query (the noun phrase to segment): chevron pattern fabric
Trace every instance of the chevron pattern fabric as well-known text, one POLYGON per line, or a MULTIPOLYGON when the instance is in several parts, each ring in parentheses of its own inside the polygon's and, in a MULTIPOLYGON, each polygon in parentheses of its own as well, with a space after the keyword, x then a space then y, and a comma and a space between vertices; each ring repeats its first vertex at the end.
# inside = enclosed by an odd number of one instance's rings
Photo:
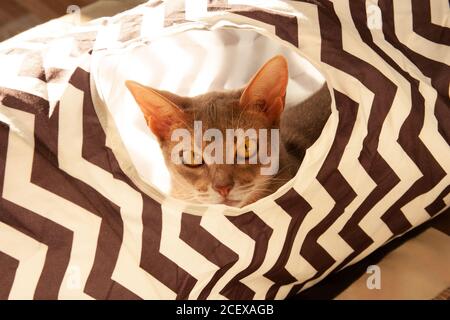
MULTIPOLYGON (((449 92, 450 70, 450 34, 448 2, 444 0, 373 1, 355 0, 288 1, 278 7, 260 6, 214 6, 203 22, 209 27, 224 22, 255 27, 275 35, 315 64, 326 78, 333 98, 333 115, 325 129, 329 143, 312 146, 297 178, 277 196, 236 215, 206 207, 201 214, 159 199, 140 187, 114 141, 114 129, 106 124, 107 112, 97 105, 92 91, 91 62, 97 51, 124 47, 132 43, 148 41, 145 28, 162 1, 153 1, 111 18, 105 18, 77 27, 52 22, 0 47, 0 267, 0 299, 283 299, 312 286, 330 274, 359 261, 387 242, 440 214, 447 214, 450 201, 450 109, 449 92), (367 22, 379 17, 379 28, 367 22)), ((166 18, 166 27, 170 28, 191 23, 180 13, 166 18)))

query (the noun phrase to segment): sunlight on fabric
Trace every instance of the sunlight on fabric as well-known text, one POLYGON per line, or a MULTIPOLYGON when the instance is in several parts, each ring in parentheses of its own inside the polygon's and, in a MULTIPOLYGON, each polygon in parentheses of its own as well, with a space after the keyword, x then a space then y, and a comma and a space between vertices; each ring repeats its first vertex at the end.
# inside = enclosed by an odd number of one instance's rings
MULTIPOLYGON (((190 32, 185 35, 189 44, 189 52, 187 56, 193 56, 202 61, 202 67, 197 67, 196 75, 187 88, 184 84, 184 89, 188 90, 187 95, 193 96, 205 93, 210 89, 210 86, 218 76, 213 70, 220 70, 226 67, 226 59, 224 53, 225 48, 223 41, 214 34, 202 32, 190 32), (205 42, 209 44, 208 52, 205 51, 204 46, 205 42), (194 51, 196 54, 192 55, 194 51)), ((191 66, 195 68, 197 66, 193 65, 191 66)))
POLYGON ((207 7, 208 1, 206 0, 185 0, 185 5, 186 19, 189 20, 194 20, 202 17, 206 15, 207 13, 207 7))
POLYGON ((189 54, 182 45, 171 41, 168 39, 164 39, 155 43, 154 46, 156 56, 162 61, 168 62, 164 71, 164 74, 160 83, 160 87, 164 89, 175 89, 180 87, 184 84, 182 82, 183 78, 179 76, 185 74, 193 67, 195 57, 189 54))
POLYGON ((305 20, 309 19, 301 11, 301 9, 297 8, 298 4, 294 4, 278 0, 227 0, 228 5, 239 5, 262 6, 269 6, 275 9, 284 11, 290 13, 295 12, 295 15, 300 19, 305 20))
POLYGON ((164 28, 165 12, 165 2, 163 4, 154 8, 145 8, 146 12, 143 16, 141 31, 141 36, 146 37, 151 37, 156 35, 164 28))
MULTIPOLYGON (((10 116, 3 113, 0 113, 0 122, 4 123, 5 124, 10 128, 8 129, 19 134, 21 133, 21 130, 14 124, 13 120, 10 116)), ((0 103, 0 107, 4 105, 0 103)))

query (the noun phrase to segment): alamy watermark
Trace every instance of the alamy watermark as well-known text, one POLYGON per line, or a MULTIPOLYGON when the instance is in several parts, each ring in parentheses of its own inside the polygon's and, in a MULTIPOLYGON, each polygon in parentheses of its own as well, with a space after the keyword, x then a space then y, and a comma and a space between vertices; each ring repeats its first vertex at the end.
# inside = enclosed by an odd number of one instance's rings
POLYGON ((366 273, 372 274, 367 278, 366 283, 366 285, 369 290, 377 289, 380 290, 381 288, 381 270, 379 266, 375 265, 371 265, 367 267, 366 273))
POLYGON ((260 171, 261 175, 273 175, 277 173, 279 168, 279 148, 280 138, 279 129, 225 129, 225 138, 222 131, 212 128, 207 129, 203 132, 202 121, 194 121, 193 138, 189 130, 182 128, 178 128, 173 131, 171 136, 171 140, 178 143, 173 147, 171 154, 171 161, 177 165, 183 164, 198 165, 205 163, 208 165, 215 164, 261 164, 260 171))
POLYGON ((375 4, 369 4, 367 7, 367 27, 372 30, 381 30, 382 28, 382 16, 381 9, 375 4))
POLYGON ((81 24, 81 9, 79 6, 75 5, 71 5, 67 7, 66 13, 68 14, 72 21, 71 21, 72 23, 77 25, 81 24))
POLYGON ((81 269, 79 266, 75 265, 70 265, 67 269, 67 281, 66 285, 68 289, 73 290, 79 290, 82 288, 81 269))

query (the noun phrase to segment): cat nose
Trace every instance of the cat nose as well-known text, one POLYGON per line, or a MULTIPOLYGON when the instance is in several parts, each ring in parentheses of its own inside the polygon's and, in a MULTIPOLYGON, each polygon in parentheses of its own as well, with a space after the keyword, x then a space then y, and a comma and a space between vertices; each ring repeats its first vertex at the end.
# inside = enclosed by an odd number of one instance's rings
POLYGON ((233 187, 233 184, 231 183, 229 184, 223 185, 219 185, 217 184, 213 185, 213 189, 218 192, 221 196, 226 197, 230 192, 233 187))

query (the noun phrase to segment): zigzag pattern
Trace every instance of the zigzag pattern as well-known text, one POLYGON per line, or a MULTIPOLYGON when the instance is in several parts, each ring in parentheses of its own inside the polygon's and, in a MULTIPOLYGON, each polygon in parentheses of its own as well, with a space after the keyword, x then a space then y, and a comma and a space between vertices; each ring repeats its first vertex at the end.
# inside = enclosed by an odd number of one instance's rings
MULTIPOLYGON (((111 145, 109 134, 116 134, 108 124, 106 111, 94 103, 90 71, 91 57, 99 50, 125 47, 149 32, 142 29, 152 10, 159 10, 160 2, 152 2, 115 17, 92 23, 76 31, 65 29, 55 35, 42 25, 40 37, 29 35, 0 47, 0 64, 5 71, 0 78, 0 299, 224 299, 285 298, 313 285, 331 273, 358 261, 391 239, 444 212, 449 206, 450 178, 449 149, 450 117, 448 84, 450 80, 448 49, 450 42, 449 28, 440 23, 436 13, 447 6, 444 0, 428 2, 413 0, 399 3, 388 0, 377 1, 383 22, 381 31, 367 26, 369 3, 363 0, 333 1, 291 1, 291 11, 273 10, 269 7, 215 7, 229 12, 220 16, 206 17, 205 24, 222 19, 238 24, 254 24, 299 49, 305 57, 319 65, 333 94, 333 115, 324 132, 333 136, 327 145, 314 145, 307 155, 300 174, 287 191, 265 205, 237 215, 207 207, 201 215, 167 200, 159 201, 127 171, 132 165, 120 156, 121 146, 111 145), (308 162, 310 152, 319 158, 308 162)), ((185 22, 183 12, 167 18, 166 27, 185 22)))

